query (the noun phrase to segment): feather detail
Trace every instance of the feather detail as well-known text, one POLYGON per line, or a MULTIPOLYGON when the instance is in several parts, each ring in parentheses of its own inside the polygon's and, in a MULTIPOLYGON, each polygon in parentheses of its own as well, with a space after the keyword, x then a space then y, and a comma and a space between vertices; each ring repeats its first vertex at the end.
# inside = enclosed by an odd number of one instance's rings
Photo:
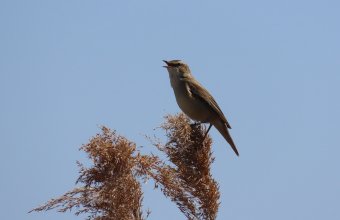
POLYGON ((218 114, 219 118, 224 122, 229 129, 231 129, 231 127, 227 120, 222 111, 215 100, 210 93, 193 78, 189 79, 191 80, 186 80, 186 83, 192 96, 193 97, 199 99, 207 104, 212 108, 214 112, 218 114))

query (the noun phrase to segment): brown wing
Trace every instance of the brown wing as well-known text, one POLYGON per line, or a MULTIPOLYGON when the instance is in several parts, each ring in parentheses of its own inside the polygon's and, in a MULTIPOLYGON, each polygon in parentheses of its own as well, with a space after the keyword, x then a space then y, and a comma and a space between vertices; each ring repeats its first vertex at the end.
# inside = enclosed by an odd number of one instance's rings
POLYGON ((194 79, 192 78, 189 80, 185 80, 187 84, 189 87, 190 91, 194 97, 203 101, 212 107, 212 108, 219 116, 227 126, 227 127, 231 129, 231 127, 227 120, 222 111, 215 100, 209 92, 198 82, 194 79))

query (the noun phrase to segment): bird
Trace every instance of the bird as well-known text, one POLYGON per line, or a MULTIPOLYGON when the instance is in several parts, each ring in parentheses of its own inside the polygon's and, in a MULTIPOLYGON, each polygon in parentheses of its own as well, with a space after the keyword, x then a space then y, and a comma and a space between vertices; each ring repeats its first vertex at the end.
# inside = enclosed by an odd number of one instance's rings
POLYGON ((181 60, 170 60, 172 61, 163 60, 166 65, 164 66, 167 70, 169 74, 170 82, 174 92, 177 103, 181 110, 190 118, 195 121, 202 123, 208 123, 210 124, 205 134, 204 139, 208 132, 213 125, 220 133, 229 144, 237 156, 239 156, 239 153, 233 140, 230 134, 228 129, 232 129, 218 104, 210 93, 194 78, 188 65, 181 60))

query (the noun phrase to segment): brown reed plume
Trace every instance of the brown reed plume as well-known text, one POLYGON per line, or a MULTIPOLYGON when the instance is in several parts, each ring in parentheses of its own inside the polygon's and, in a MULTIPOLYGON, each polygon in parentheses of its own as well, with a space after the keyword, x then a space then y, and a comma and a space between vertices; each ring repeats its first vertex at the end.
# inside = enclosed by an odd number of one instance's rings
POLYGON ((167 155, 171 163, 171 165, 157 169, 157 173, 151 177, 156 181, 156 185, 161 187, 162 192, 174 202, 175 202, 183 214, 189 219, 198 219, 211 220, 216 219, 219 205, 219 199, 220 195, 218 185, 211 175, 210 170, 210 166, 213 161, 211 150, 212 141, 208 135, 204 140, 205 129, 199 124, 190 124, 190 119, 182 113, 174 116, 170 115, 166 116, 166 121, 161 127, 166 131, 166 135, 168 139, 168 143, 164 145, 157 143, 156 147, 167 155))
POLYGON ((77 208, 76 215, 83 213, 87 215, 87 219, 92 220, 115 220, 119 219, 126 220, 139 220, 144 219, 141 210, 143 195, 140 184, 135 177, 136 157, 136 148, 135 144, 120 136, 106 127, 102 127, 102 133, 92 138, 88 144, 83 145, 80 149, 86 152, 89 158, 93 163, 92 167, 86 168, 78 161, 80 175, 77 182, 83 186, 73 189, 57 199, 52 199, 44 205, 32 210, 33 211, 44 211, 57 208, 59 212, 63 212, 77 208))
POLYGON ((183 114, 165 116, 166 120, 162 127, 166 132, 168 140, 167 144, 155 143, 156 147, 170 158, 168 164, 153 155, 141 155, 136 149, 136 145, 106 127, 102 127, 102 133, 98 134, 91 139, 88 144, 83 145, 80 149, 86 152, 93 165, 87 169, 82 163, 77 162, 80 169, 80 175, 77 181, 81 186, 70 191, 58 198, 50 200, 45 204, 30 211, 44 211, 55 209, 61 212, 76 209, 75 215, 86 214, 88 220, 140 220, 148 218, 149 211, 144 215, 142 209, 143 194, 140 183, 149 178, 154 179, 156 188, 160 188, 164 195, 176 203, 181 212, 189 219, 216 220, 219 204, 219 195, 218 186, 210 174, 210 166, 213 161, 211 153, 211 139, 208 135, 203 141, 205 130, 200 124, 190 124, 190 120, 183 114))

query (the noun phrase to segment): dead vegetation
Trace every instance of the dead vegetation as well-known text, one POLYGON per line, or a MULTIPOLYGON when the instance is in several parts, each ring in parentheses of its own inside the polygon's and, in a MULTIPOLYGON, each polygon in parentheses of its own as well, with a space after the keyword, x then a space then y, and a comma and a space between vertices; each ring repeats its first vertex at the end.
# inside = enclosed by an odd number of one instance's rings
POLYGON ((176 203, 181 212, 189 219, 215 220, 217 215, 219 204, 219 192, 218 185, 211 175, 210 169, 213 159, 211 152, 212 141, 208 134, 204 141, 205 128, 198 124, 190 124, 190 120, 183 114, 173 115, 166 116, 166 121, 161 127, 165 130, 168 141, 165 145, 155 141, 154 145, 168 157, 169 161, 165 162, 154 155, 143 155, 136 149, 136 145, 108 128, 102 126, 101 133, 91 138, 88 144, 83 145, 80 149, 86 152, 93 165, 87 168, 82 163, 78 162, 80 176, 77 181, 78 187, 66 193, 60 197, 49 201, 45 204, 30 211, 44 211, 56 209, 60 212, 75 210, 76 215, 82 214, 86 215, 88 220, 139 220, 146 219, 150 213, 142 210, 143 193, 140 186, 146 179, 152 179, 155 183, 156 188, 160 188, 164 195, 176 203))

